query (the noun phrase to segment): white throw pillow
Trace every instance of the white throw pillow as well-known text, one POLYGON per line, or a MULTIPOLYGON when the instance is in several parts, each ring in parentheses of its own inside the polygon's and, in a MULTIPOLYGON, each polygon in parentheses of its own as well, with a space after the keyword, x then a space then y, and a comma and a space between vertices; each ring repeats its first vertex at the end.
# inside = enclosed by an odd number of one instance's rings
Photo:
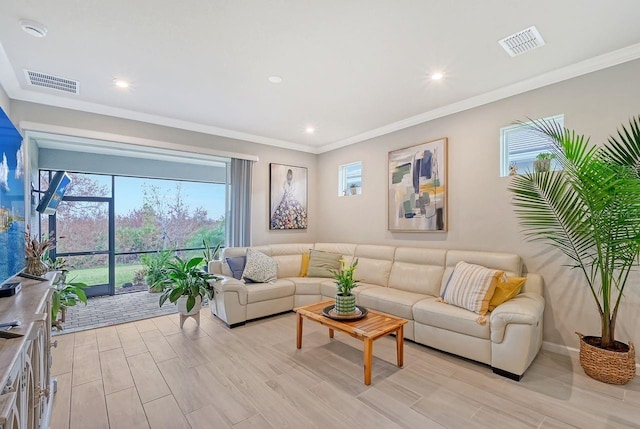
POLYGON ((497 282, 504 276, 504 271, 491 269, 481 266, 460 261, 457 264, 442 294, 442 298, 446 303, 467 309, 483 316, 487 313, 490 300, 494 293, 497 282))
POLYGON ((261 252, 250 248, 247 250, 246 263, 242 276, 244 279, 259 283, 263 283, 275 281, 277 277, 277 270, 278 266, 276 260, 261 252))

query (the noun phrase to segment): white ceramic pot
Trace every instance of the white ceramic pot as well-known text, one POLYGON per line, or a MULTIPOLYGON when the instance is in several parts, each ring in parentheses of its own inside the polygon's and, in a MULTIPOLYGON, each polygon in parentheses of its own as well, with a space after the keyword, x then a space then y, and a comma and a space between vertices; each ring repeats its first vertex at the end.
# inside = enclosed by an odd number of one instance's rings
POLYGON ((197 313, 201 310, 202 306, 202 299, 200 296, 196 296, 196 300, 193 309, 188 313, 186 308, 187 300, 187 296, 181 296, 176 303, 179 313, 186 315, 192 315, 197 313))

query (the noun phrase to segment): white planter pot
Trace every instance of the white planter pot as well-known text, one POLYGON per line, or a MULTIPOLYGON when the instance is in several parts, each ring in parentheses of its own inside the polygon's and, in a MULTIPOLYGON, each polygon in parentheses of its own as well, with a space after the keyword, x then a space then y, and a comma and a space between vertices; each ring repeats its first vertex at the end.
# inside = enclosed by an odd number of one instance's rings
POLYGON ((188 313, 186 309, 187 300, 187 296, 181 296, 176 303, 179 313, 185 315, 193 315, 197 313, 201 310, 202 306, 202 299, 200 296, 196 296, 196 300, 193 309, 188 313))

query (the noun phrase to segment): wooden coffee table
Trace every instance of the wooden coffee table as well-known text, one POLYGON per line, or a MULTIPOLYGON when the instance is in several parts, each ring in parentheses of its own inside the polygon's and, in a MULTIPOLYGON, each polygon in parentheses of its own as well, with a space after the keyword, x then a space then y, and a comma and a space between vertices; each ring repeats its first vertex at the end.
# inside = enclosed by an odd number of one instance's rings
POLYGON ((364 385, 371 385, 371 376, 373 341, 391 333, 396 333, 397 367, 403 367, 403 348, 404 344, 403 331, 407 320, 376 311, 370 310, 364 318, 354 321, 332 319, 323 315, 321 310, 334 303, 333 299, 293 309, 297 314, 297 346, 299 350, 302 346, 303 317, 316 322, 329 328, 329 337, 334 339, 334 330, 341 331, 364 342, 364 385))

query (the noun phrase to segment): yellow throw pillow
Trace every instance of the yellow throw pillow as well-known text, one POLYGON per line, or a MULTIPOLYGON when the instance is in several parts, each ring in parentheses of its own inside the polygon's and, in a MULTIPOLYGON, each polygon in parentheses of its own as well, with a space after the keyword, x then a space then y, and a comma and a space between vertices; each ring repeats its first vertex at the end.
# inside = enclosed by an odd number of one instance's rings
MULTIPOLYGON (((472 311, 482 316, 486 315, 489 306, 489 302, 494 293, 498 280, 504 276, 504 271, 491 269, 481 266, 460 261, 457 264, 448 282, 442 295, 444 302, 472 311)), ((484 320, 479 321, 482 325, 484 320)))
POLYGON ((310 254, 308 253, 303 253, 302 255, 301 268, 300 273, 300 277, 307 277, 308 270, 310 258, 310 254))
POLYGON ((497 306, 511 299, 517 295, 526 281, 526 277, 508 277, 506 281, 500 280, 497 284, 494 294, 489 303, 489 311, 493 311, 497 306))

